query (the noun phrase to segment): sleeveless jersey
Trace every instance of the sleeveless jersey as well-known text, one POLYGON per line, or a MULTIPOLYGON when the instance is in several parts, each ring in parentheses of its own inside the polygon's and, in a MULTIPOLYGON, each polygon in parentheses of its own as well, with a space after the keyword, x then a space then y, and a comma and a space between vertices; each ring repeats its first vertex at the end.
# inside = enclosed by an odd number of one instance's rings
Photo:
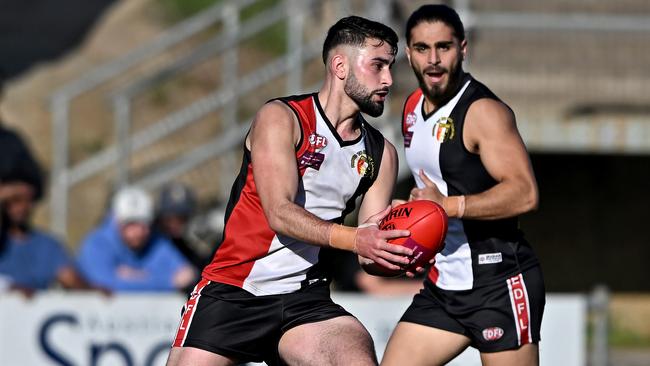
MULTIPOLYGON (((472 102, 484 98, 499 99, 485 86, 466 73, 455 95, 446 103, 427 116, 424 112, 424 96, 419 88, 406 99, 402 119, 402 131, 404 138, 406 160, 419 188, 425 187, 418 175, 421 168, 436 185, 444 196, 478 194, 497 184, 480 161, 480 155, 469 152, 463 144, 463 130, 466 114, 472 102)), ((450 218, 444 249, 437 254, 428 276, 438 287, 448 290, 467 290, 500 281, 537 264, 537 260, 531 248, 518 228, 518 218, 514 217, 500 220, 475 220, 450 218)))
MULTIPOLYGON (((244 146, 244 156, 240 172, 232 188, 226 211, 223 239, 215 251, 212 261, 201 274, 207 279, 239 287, 255 295, 267 295, 293 292, 317 281, 329 281, 319 263, 320 247, 303 242, 274 232, 268 225, 255 185, 250 151, 244 146)), ((354 209, 356 198, 364 194, 375 180, 379 170, 384 146, 384 139, 381 133, 366 123, 360 114, 358 122, 361 127, 360 137, 352 141, 343 141, 327 118, 316 94, 277 98, 290 107, 298 119, 301 130, 301 138, 295 153, 300 181, 294 203, 324 220, 342 223, 344 216, 354 209)))

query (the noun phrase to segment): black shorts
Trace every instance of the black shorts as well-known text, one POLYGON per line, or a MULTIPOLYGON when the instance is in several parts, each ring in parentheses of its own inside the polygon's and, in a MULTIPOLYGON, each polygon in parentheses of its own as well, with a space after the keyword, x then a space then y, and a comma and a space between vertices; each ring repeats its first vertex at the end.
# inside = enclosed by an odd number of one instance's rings
POLYGON ((545 291, 541 269, 537 266, 496 284, 463 291, 451 291, 440 289, 427 279, 424 288, 414 297, 413 301, 400 320, 445 330, 467 336, 471 341, 471 345, 481 352, 496 352, 505 350, 516 349, 527 343, 536 343, 540 341, 540 329, 545 303, 545 291))
POLYGON ((240 362, 265 362, 270 365, 279 364, 278 344, 283 333, 297 325, 321 321, 350 314, 332 301, 328 283, 319 281, 296 292, 278 295, 256 296, 238 287, 202 279, 197 285, 183 308, 182 318, 172 347, 194 347, 234 359, 240 362))

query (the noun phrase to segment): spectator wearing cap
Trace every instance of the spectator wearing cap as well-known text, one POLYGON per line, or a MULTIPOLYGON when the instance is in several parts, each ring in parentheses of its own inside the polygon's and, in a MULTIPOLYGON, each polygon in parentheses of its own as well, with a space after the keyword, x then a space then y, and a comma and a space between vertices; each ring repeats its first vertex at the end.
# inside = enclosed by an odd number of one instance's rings
POLYGON ((189 222, 195 212, 196 206, 196 197, 193 191, 187 186, 181 183, 169 183, 162 188, 159 197, 155 223, 155 227, 172 242, 175 246, 193 265, 196 269, 201 270, 208 263, 209 255, 199 245, 192 242, 188 237, 188 228, 189 222))
POLYGON ((184 289, 196 280, 196 271, 167 238, 150 229, 153 216, 153 201, 147 192, 138 187, 127 187, 119 190, 114 196, 112 202, 112 212, 104 222, 84 239, 79 252, 78 260, 81 271, 92 284, 102 286, 114 291, 168 291, 184 289))

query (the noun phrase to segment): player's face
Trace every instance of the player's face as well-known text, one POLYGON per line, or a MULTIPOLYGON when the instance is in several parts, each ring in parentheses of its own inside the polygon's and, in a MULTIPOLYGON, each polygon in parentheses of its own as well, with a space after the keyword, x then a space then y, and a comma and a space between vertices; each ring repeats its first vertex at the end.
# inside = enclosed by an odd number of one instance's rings
POLYGON ((439 101, 446 98, 449 94, 454 92, 455 87, 458 83, 462 74, 462 62, 466 53, 466 41, 461 41, 453 35, 453 29, 444 23, 439 22, 421 22, 411 30, 411 40, 406 49, 407 56, 422 90, 430 101, 439 101))
POLYGON ((362 112, 374 117, 380 116, 383 112, 385 100, 389 92, 389 88, 392 84, 391 66, 394 62, 394 58, 390 45, 385 42, 382 43, 376 40, 367 40, 366 46, 353 52, 350 58, 351 62, 350 68, 345 83, 344 90, 349 97, 357 104, 362 112))
POLYGON ((127 245, 127 246, 136 251, 144 247, 147 242, 149 238, 150 232, 150 228, 148 223, 142 222, 125 222, 120 225, 120 229, 122 238, 127 245))
POLYGON ((4 205, 3 209, 7 218, 11 225, 18 226, 24 226, 28 224, 32 211, 34 203, 34 188, 30 185, 26 183, 11 183, 11 193, 4 201, 4 205))

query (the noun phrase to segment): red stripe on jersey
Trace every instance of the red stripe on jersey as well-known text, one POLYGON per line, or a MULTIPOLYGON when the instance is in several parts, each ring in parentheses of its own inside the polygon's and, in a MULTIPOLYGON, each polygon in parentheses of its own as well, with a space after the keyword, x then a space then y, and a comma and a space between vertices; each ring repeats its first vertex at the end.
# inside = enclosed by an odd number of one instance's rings
POLYGON ((300 100, 291 100, 286 103, 298 114, 298 121, 301 127, 302 139, 301 143, 297 150, 296 156, 299 157, 310 148, 309 137, 311 134, 316 132, 316 117, 313 98, 317 98, 319 96, 315 95, 314 96, 300 100))
POLYGON ((402 118, 402 132, 404 136, 407 131, 408 126, 407 125, 407 118, 410 113, 415 113, 415 108, 420 99, 422 95, 422 91, 418 88, 408 96, 405 102, 402 118))
POLYGON ((263 257, 267 254, 275 234, 269 226, 255 188, 251 165, 249 162, 245 185, 238 200, 226 223, 224 231, 224 240, 216 251, 212 261, 204 270, 202 274, 207 279, 236 286, 241 288, 245 280, 249 274, 256 260, 263 257))
POLYGON ((430 268, 428 275, 429 278, 434 284, 438 282, 437 281, 439 277, 439 272, 437 268, 434 263, 430 268))
POLYGON ((195 287, 190 297, 184 306, 184 310, 172 347, 182 347, 187 335, 187 331, 190 325, 203 288, 208 285, 210 281, 206 279, 202 279, 195 287))
POLYGON ((530 321, 529 300, 522 274, 507 279, 514 319, 518 335, 518 344, 521 345, 527 344, 532 342, 530 326, 530 321))

